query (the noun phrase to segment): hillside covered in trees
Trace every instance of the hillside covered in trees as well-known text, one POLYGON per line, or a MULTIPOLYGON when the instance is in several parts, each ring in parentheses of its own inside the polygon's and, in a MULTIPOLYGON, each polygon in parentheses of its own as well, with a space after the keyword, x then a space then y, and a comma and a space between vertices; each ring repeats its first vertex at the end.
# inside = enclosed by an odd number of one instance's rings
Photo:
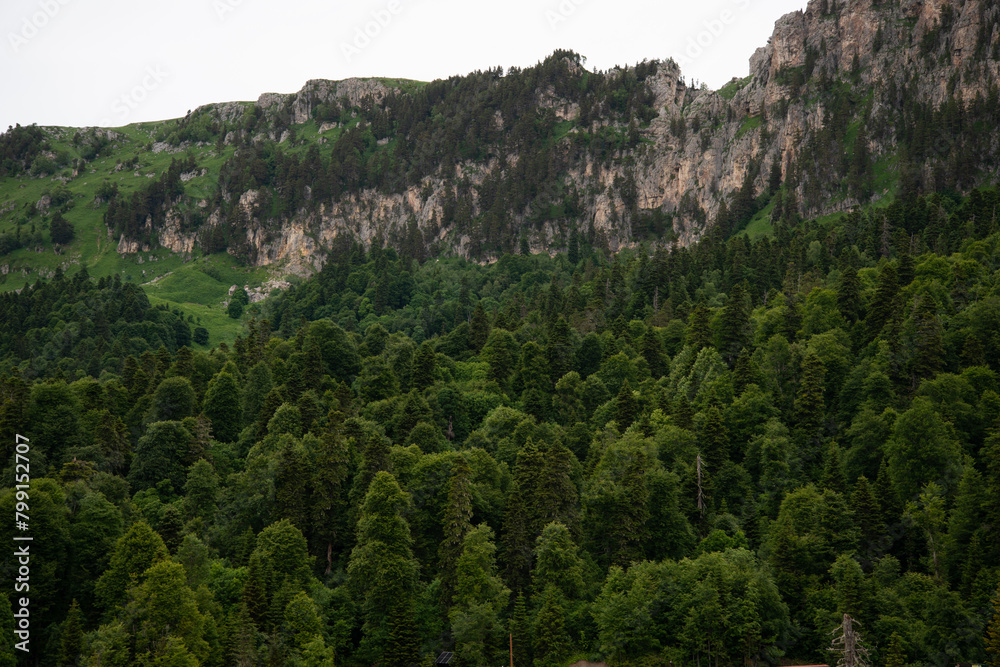
MULTIPOLYGON (((30 606, 30 653, 0 644, 0 667, 431 665, 443 650, 460 666, 507 664, 512 641, 516 665, 563 666, 583 658, 623 666, 723 667, 833 664, 832 634, 849 613, 873 667, 1000 666, 1000 182, 1000 5, 984 1, 817 0, 778 21, 772 39, 750 60, 750 75, 715 91, 692 88, 669 59, 595 72, 573 51, 558 51, 534 67, 490 70, 428 83, 391 79, 311 80, 299 93, 200 107, 182 119, 110 129, 16 127, 0 135, 0 506, 7 518, 0 539, 30 536, 30 589, 0 590, 0 626, 11 637, 15 612, 30 606)), ((26 566, 10 548, 0 558, 3 579, 13 582, 26 566)))
POLYGON ((512 633, 517 664, 560 665, 577 656, 622 664, 729 665, 827 662, 832 631, 849 612, 875 665, 936 665, 997 659, 1000 567, 1000 348, 1000 233, 995 188, 955 196, 914 197, 824 222, 776 219, 774 238, 715 232, 692 247, 607 253, 577 239, 560 255, 506 255, 493 265, 402 256, 391 248, 342 243, 317 277, 268 301, 233 344, 192 352, 184 319, 150 304, 131 286, 76 273, 3 296, 4 350, 0 418, 6 465, 0 507, 15 512, 13 443, 18 432, 31 440, 32 665, 301 665, 428 664, 444 649, 468 666, 502 662, 512 633))

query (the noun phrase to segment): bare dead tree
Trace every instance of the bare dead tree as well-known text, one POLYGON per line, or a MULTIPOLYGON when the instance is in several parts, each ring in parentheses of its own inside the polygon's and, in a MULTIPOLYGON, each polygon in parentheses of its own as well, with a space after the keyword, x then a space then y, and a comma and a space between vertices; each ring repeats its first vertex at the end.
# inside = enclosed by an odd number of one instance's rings
POLYGON ((835 635, 829 650, 830 652, 840 654, 835 667, 870 667, 868 656, 868 649, 862 645, 860 636, 853 627, 856 622, 850 615, 844 613, 842 624, 831 632, 835 635))

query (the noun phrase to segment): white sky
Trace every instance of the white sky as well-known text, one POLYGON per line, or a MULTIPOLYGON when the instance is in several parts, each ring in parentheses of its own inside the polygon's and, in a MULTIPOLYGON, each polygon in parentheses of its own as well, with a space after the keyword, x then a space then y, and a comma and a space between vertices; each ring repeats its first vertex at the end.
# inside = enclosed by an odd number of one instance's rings
POLYGON ((650 59, 674 57, 681 65, 684 76, 718 88, 734 76, 747 76, 749 55, 765 44, 779 16, 805 7, 805 0, 704 0, 684 3, 646 0, 509 0, 499 3, 471 0, 215 0, 0 0, 0 131, 15 123, 78 126, 99 124, 115 126, 133 122, 178 117, 204 103, 256 99, 262 92, 294 92, 312 78, 342 79, 354 76, 383 76, 427 80, 498 66, 531 66, 558 48, 571 49, 586 57, 588 69, 603 69, 650 59), (356 36, 367 28, 372 35, 366 44, 356 36))

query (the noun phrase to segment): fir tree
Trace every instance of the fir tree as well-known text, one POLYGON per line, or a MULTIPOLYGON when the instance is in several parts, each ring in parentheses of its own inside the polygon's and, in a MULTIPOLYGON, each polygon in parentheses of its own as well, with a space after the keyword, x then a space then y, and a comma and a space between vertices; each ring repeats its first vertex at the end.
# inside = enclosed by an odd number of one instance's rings
POLYGON ((483 347, 487 341, 490 329, 488 320, 481 301, 477 303, 471 319, 468 342, 470 348, 474 353, 478 353, 483 347))
POLYGON ((565 628, 565 610, 561 594, 555 586, 549 585, 542 594, 534 626, 534 653, 536 665, 558 665, 568 652, 570 645, 570 641, 565 628))
POLYGON ((726 304, 722 311, 719 335, 719 351, 729 367, 733 367, 740 352, 751 343, 751 329, 745 294, 742 284, 738 282, 730 291, 726 304))
POLYGON ((439 549, 439 561, 438 570, 441 574, 445 604, 449 605, 455 584, 456 568, 466 534, 471 527, 472 507, 471 489, 470 488, 472 471, 464 457, 459 457, 454 464, 448 486, 448 499, 443 522, 444 539, 439 549))
POLYGON ((915 335, 915 357, 913 363, 913 383, 914 389, 920 380, 931 377, 943 367, 945 354, 943 342, 941 322, 937 315, 936 303, 930 294, 926 293, 920 297, 913 317, 916 330, 915 335))
POLYGON ((59 667, 76 667, 82 647, 84 623, 84 616, 75 597, 71 604, 61 631, 60 646, 57 662, 59 667))
POLYGON ((802 362, 801 376, 798 394, 795 401, 796 425, 802 439, 807 446, 805 457, 807 461, 815 456, 815 451, 821 437, 825 412, 824 389, 825 367, 822 361, 811 350, 802 362))
POLYGON ((866 563, 871 563, 875 556, 881 551, 885 525, 882 519, 880 506, 878 500, 874 495, 866 477, 862 475, 858 478, 851 496, 851 509, 853 521, 860 535, 861 543, 860 554, 866 563))
POLYGON ((704 306, 698 305, 692 311, 689 317, 688 332, 688 342, 693 345, 698 349, 712 345, 713 337, 710 320, 710 313, 704 306))
POLYGON ((329 430, 321 436, 312 475, 312 486, 315 492, 312 496, 311 525, 315 554, 326 560, 326 574, 331 572, 333 567, 332 556, 335 547, 339 549, 345 547, 350 530, 346 518, 346 509, 348 501, 346 487, 350 464, 350 454, 347 441, 337 431, 329 430))
POLYGON ((898 633, 893 632, 890 641, 885 663, 886 667, 905 667, 906 663, 906 656, 902 646, 901 638, 898 633))
POLYGON ((733 371, 733 386, 736 396, 741 395, 750 384, 761 385, 763 380, 760 367, 753 359, 745 347, 737 357, 733 371))
POLYGON ((616 410, 616 420, 621 430, 627 429, 634 421, 637 415, 638 410, 638 406, 627 378, 622 385, 615 402, 616 410))
POLYGON ((850 267, 845 267, 841 274, 837 290, 837 306, 842 316, 850 323, 854 323, 860 318, 861 310, 860 283, 857 271, 850 267))
POLYGON ((418 564, 412 553, 412 539, 408 524, 401 514, 408 504, 408 499, 391 473, 380 471, 374 477, 363 502, 357 528, 357 543, 352 551, 347 570, 349 586, 360 597, 366 648, 373 655, 405 659, 411 655, 412 641, 411 629, 414 624, 412 613, 418 564))

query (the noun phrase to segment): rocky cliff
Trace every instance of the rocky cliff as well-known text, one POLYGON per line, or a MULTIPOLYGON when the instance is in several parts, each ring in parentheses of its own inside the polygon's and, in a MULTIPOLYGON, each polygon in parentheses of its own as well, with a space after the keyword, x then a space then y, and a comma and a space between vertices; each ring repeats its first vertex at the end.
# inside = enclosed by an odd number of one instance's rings
MULTIPOLYGON (((776 174, 784 186, 783 200, 807 217, 845 210, 870 200, 893 195, 903 163, 929 178, 936 165, 947 170, 963 151, 963 128, 934 128, 918 150, 899 156, 903 120, 926 108, 928 115, 951 105, 962 115, 978 101, 980 107, 995 105, 1000 66, 1000 6, 983 0, 945 1, 812 0, 806 9, 779 18, 769 41, 750 58, 748 77, 735 79, 720 91, 691 89, 674 62, 659 63, 642 82, 655 113, 645 124, 585 115, 586 98, 562 94, 549 84, 536 87, 534 111, 571 126, 552 148, 550 163, 572 153, 545 186, 555 199, 568 187, 579 196, 579 211, 529 224, 532 209, 513 206, 504 213, 507 234, 519 229, 535 252, 562 249, 574 229, 612 250, 643 240, 635 222, 655 212, 673 228, 660 238, 685 244, 696 241, 721 214, 728 215, 739 193, 761 205, 776 174), (572 150, 584 134, 589 138, 609 129, 638 132, 637 141, 604 159, 572 150), (864 183, 846 187, 847 169, 864 183)), ((500 177, 513 178, 512 166, 524 155, 486 151, 486 155, 467 157, 396 187, 356 187, 315 202, 310 186, 298 210, 275 215, 269 194, 256 187, 231 192, 221 183, 222 195, 201 229, 184 230, 169 216, 157 239, 175 251, 189 253, 205 231, 230 221, 230 252, 246 253, 259 265, 283 263, 291 270, 310 271, 322 266, 327 248, 345 233, 367 245, 378 239, 397 244, 417 227, 422 241, 442 252, 452 252, 488 261, 504 249, 491 243, 485 230, 484 188, 500 177), (456 196, 467 206, 470 223, 462 224, 448 210, 456 196)), ((268 122, 225 133, 224 143, 294 145, 296 126, 316 120, 318 146, 330 145, 351 124, 342 113, 349 108, 377 116, 388 101, 412 94, 406 85, 379 80, 315 81, 293 95, 264 94, 252 113, 268 122), (331 105, 342 110, 339 119, 323 118, 331 105)), ((994 134, 980 147, 976 173, 958 187, 974 182, 998 153, 994 134)), ((203 110, 221 124, 236 118, 243 109, 217 104, 203 110)), ((510 115, 488 107, 499 132, 511 132, 510 115)), ((567 61, 569 75, 583 81, 588 74, 575 62, 567 61)), ((143 246, 135 240, 123 239, 118 249, 125 253, 143 246)), ((388 136, 378 142, 419 142, 422 137, 388 136)))

